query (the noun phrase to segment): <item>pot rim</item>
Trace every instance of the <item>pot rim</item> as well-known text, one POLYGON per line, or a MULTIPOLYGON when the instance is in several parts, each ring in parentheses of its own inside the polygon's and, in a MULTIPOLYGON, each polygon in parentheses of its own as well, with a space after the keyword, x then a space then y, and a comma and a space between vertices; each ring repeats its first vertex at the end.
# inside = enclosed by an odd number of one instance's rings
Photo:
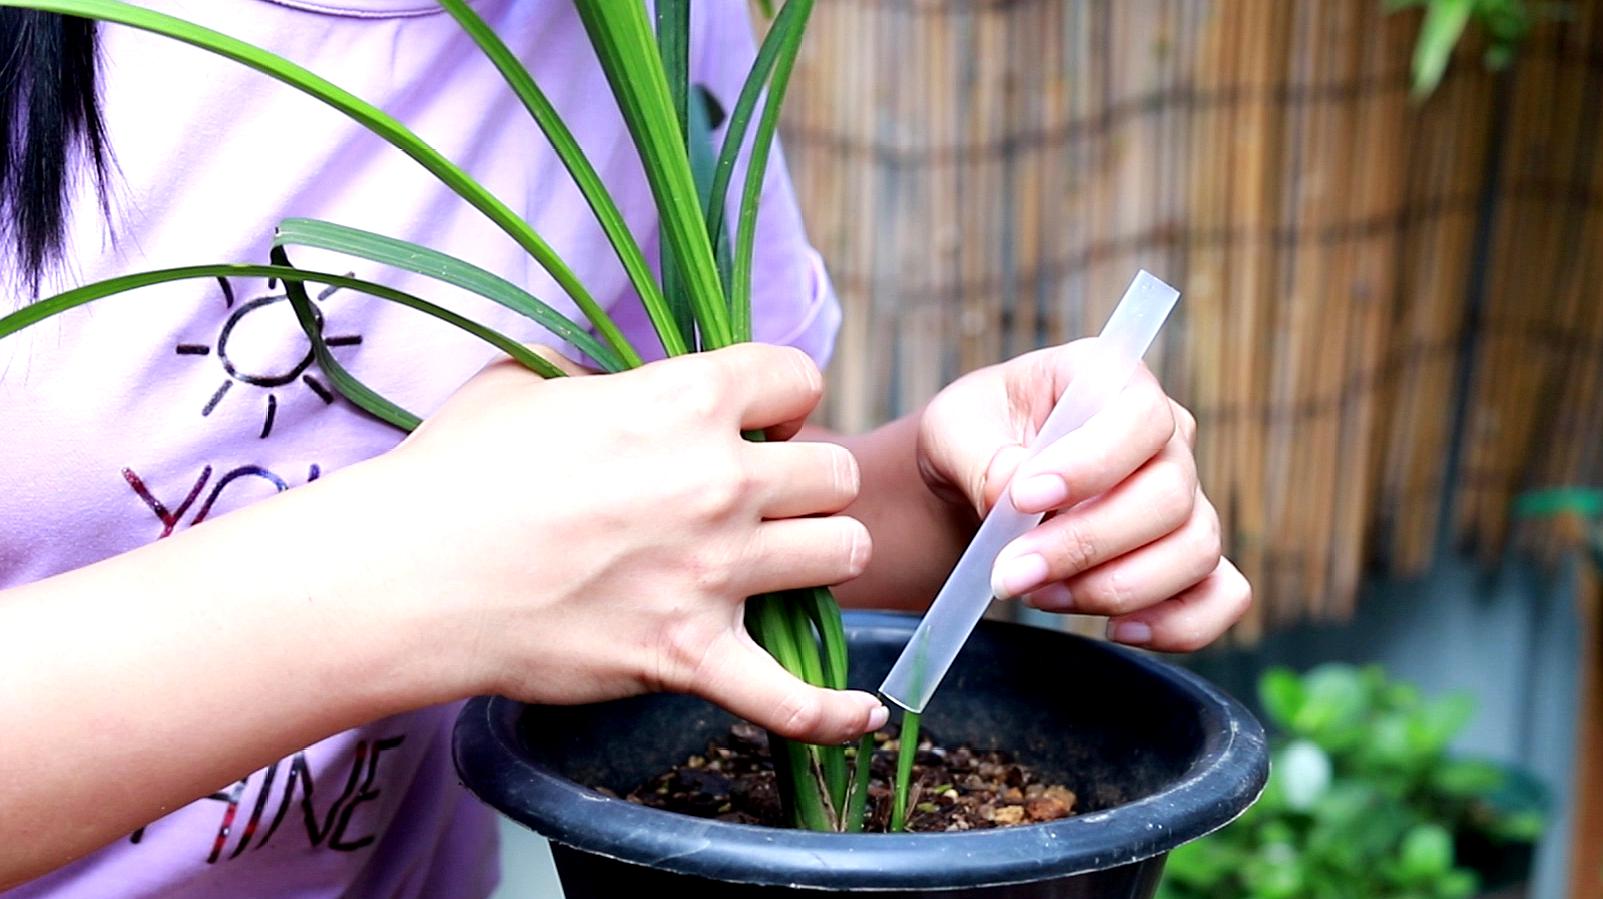
MULTIPOLYGON (((453 738, 455 763, 464 784, 500 812, 560 844, 589 853, 676 873, 746 884, 824 889, 895 890, 995 886, 1052 879, 1144 861, 1225 826, 1246 810, 1261 794, 1269 770, 1263 727, 1240 703, 1189 671, 1117 645, 1021 624, 985 621, 981 626, 993 631, 1024 631, 1078 644, 1071 651, 1110 655, 1177 690, 1197 707, 1203 748, 1189 768, 1165 789, 1141 799, 1101 811, 1038 824, 988 830, 923 834, 838 834, 774 828, 697 818, 606 797, 525 756, 517 727, 524 705, 503 697, 479 697, 469 701, 458 719, 453 738)), ((918 617, 893 613, 848 613, 847 635, 889 629, 909 636, 918 617)))

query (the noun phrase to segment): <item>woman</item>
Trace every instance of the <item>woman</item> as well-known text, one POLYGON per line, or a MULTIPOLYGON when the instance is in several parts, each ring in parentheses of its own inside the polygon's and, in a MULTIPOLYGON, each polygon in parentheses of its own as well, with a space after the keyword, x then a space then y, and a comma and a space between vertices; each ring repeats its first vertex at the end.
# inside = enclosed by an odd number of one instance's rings
MULTIPOLYGON (((983 514, 1017 470, 1012 498, 1025 510, 1060 511, 1003 555, 997 583, 1042 608, 1111 615, 1110 637, 1159 650, 1189 650, 1212 640, 1246 609, 1248 585, 1219 553, 1218 518, 1196 484, 1191 419, 1143 372, 1117 405, 1019 471, 1023 445, 1074 374, 1078 347, 1037 352, 963 377, 919 412, 867 434, 841 438, 808 426, 839 314, 778 160, 767 174, 757 268, 756 344, 648 365, 621 375, 542 382, 465 337, 408 312, 332 291, 318 307, 338 359, 429 423, 407 440, 332 397, 279 290, 248 280, 166 285, 59 319, 1 343, 0 706, 0 883, 18 896, 190 895, 485 895, 496 877, 490 815, 456 784, 446 748, 456 700, 491 691, 535 702, 585 702, 653 690, 693 691, 792 738, 838 742, 884 723, 886 711, 871 695, 812 689, 787 676, 742 631, 741 598, 768 590, 831 582, 844 603, 915 608, 928 602, 983 514), (739 431, 757 427, 790 441, 748 444, 739 431)), ((274 223, 289 215, 324 218, 434 246, 512 278, 571 314, 560 290, 509 241, 402 155, 316 102, 234 64, 144 33, 7 10, 1 29, 4 192, 12 306, 111 274, 206 261, 264 261, 274 223)), ((514 206, 563 254, 641 348, 653 345, 645 320, 576 190, 494 71, 428 0, 148 0, 146 5, 196 20, 294 59, 398 116, 514 206)), ((527 61, 648 243, 657 223, 632 147, 570 3, 484 0, 475 7, 527 61)), ((742 0, 695 4, 691 76, 728 107, 754 52, 742 0)), ((336 256, 301 253, 298 264, 346 270, 428 295, 528 341, 550 340, 511 312, 336 256)))

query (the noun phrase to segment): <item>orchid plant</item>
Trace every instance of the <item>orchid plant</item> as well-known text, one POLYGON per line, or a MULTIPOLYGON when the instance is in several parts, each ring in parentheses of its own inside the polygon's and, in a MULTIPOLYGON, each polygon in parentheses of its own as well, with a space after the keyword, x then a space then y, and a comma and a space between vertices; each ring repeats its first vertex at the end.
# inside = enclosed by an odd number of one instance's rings
MULTIPOLYGON (((718 153, 712 154, 712 132, 689 84, 690 0, 657 0, 652 14, 639 0, 575 0, 576 7, 639 153, 658 213, 661 232, 660 282, 606 187, 558 113, 515 54, 465 0, 438 0, 499 71, 538 126, 586 199, 641 302, 666 355, 719 348, 751 339, 752 268, 759 196, 780 111, 814 0, 789 0, 777 9, 732 111, 718 153), (751 136, 735 222, 725 222, 736 163, 751 136)), ((298 268, 289 261, 291 248, 318 248, 427 276, 517 311, 583 353, 604 373, 640 366, 643 358, 560 255, 510 207, 395 117, 291 61, 211 29, 120 0, 0 0, 0 5, 121 24, 178 40, 246 65, 335 108, 408 155, 501 229, 544 268, 583 314, 583 325, 495 273, 426 247, 331 222, 296 218, 278 224, 268 265, 209 264, 142 272, 82 286, 25 306, 0 320, 0 339, 76 307, 153 284, 218 277, 254 277, 281 280, 320 369, 343 397, 378 420, 410 432, 421 420, 357 379, 332 356, 304 285, 310 283, 343 288, 411 308, 473 334, 545 378, 564 377, 561 369, 504 334, 407 292, 351 276, 298 268)), ((796 825, 813 830, 858 831, 864 823, 872 734, 853 747, 805 745, 770 735, 780 789, 796 825)), ((752 636, 790 672, 812 684, 841 690, 847 687, 847 643, 839 608, 828 589, 819 588, 751 598, 745 616, 752 636)), ((905 771, 896 791, 905 798, 905 771)))

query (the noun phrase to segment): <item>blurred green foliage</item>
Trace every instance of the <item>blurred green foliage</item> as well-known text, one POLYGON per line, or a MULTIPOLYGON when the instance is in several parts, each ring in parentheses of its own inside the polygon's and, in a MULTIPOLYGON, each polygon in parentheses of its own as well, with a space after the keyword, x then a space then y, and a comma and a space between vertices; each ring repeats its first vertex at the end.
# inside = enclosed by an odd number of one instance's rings
POLYGON ((1517 795, 1504 768, 1490 762, 1451 756, 1447 747, 1475 713, 1473 698, 1462 694, 1427 700, 1411 685, 1388 679, 1382 668, 1329 664, 1299 675, 1285 668, 1269 670, 1259 681, 1260 702, 1275 731, 1271 776, 1261 800, 1239 819, 1215 834, 1176 849, 1169 857, 1159 899, 1446 899, 1473 895, 1479 878, 1454 855, 1457 839, 1469 833, 1497 842, 1533 843, 1543 830, 1541 800, 1517 795))
POLYGON ((1439 83, 1455 48, 1473 20, 1486 34, 1485 64, 1491 69, 1502 69, 1512 61, 1516 48, 1532 27, 1532 14, 1526 0, 1386 0, 1386 8, 1391 11, 1424 6, 1425 15, 1412 62, 1413 91, 1416 97, 1428 96, 1439 83))

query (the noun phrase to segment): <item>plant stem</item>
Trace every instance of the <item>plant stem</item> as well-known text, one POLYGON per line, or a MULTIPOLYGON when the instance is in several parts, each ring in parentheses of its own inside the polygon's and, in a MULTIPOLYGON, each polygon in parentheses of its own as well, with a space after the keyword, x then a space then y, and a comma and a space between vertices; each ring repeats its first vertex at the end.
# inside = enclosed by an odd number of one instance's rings
POLYGON ((858 744, 852 778, 847 797, 844 825, 847 832, 860 832, 864 824, 864 820, 872 760, 875 747, 874 732, 863 735, 858 744))
POLYGON ((917 749, 920 715, 910 711, 904 711, 899 738, 898 758, 896 780, 894 787, 893 808, 890 830, 894 832, 901 832, 905 830, 907 807, 912 771, 917 749))

